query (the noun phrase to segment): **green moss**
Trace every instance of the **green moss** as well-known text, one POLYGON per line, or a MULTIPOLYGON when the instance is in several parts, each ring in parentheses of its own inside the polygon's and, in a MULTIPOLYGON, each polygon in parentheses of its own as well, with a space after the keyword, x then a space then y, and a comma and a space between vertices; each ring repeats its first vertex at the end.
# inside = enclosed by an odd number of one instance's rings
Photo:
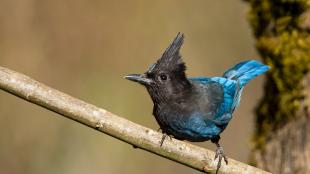
POLYGON ((256 149, 263 149, 265 143, 268 136, 271 132, 275 131, 296 117, 296 112, 300 105, 300 101, 303 97, 301 90, 302 88, 301 81, 306 73, 310 70, 310 39, 308 31, 299 27, 300 17, 309 7, 309 0, 249 0, 251 7, 248 18, 257 39, 256 47, 265 63, 271 66, 271 70, 267 74, 267 78, 264 89, 265 94, 256 110, 257 114, 256 121, 256 131, 253 140, 256 149))

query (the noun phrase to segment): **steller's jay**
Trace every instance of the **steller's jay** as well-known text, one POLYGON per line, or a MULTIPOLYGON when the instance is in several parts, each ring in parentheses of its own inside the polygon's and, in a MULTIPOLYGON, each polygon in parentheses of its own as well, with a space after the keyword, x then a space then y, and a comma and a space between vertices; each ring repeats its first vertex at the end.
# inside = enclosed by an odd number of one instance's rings
POLYGON ((183 43, 184 35, 179 33, 169 47, 165 51, 159 60, 154 64, 143 74, 131 74, 124 77, 127 79, 139 83, 146 87, 154 104, 153 113, 164 135, 160 145, 164 142, 166 135, 171 136, 180 140, 186 140, 194 142, 198 142, 210 140, 216 144, 217 148, 215 158, 219 158, 216 174, 220 167, 223 158, 227 165, 228 162, 223 150, 219 143, 220 137, 220 133, 225 129, 232 117, 232 113, 239 104, 241 95, 243 88, 250 80, 267 71, 269 67, 257 61, 253 60, 245 61, 238 64, 226 71, 222 77, 205 77, 187 78, 185 73, 186 67, 180 55, 179 51, 183 43))

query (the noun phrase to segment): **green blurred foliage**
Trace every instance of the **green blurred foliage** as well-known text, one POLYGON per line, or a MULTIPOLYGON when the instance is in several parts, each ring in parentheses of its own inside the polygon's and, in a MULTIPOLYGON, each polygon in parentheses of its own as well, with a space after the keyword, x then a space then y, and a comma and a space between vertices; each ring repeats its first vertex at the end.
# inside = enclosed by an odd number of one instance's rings
MULTIPOLYGON (((135 0, 131 1, 85 0, 70 0, 66 1, 54 0, 41 1, 31 0, 1 0, 0 5, 0 65, 26 74, 50 86, 120 115, 130 120, 154 129, 159 128, 152 114, 152 103, 147 93, 142 87, 123 79, 123 76, 129 73, 142 72, 159 57, 178 32, 184 32, 186 37, 182 52, 188 67, 188 76, 219 76, 227 68, 242 60, 249 59, 258 59, 253 46, 254 41, 245 17, 247 6, 240 1, 223 0, 219 1, 210 1, 200 0, 194 1, 176 0, 166 1, 162 0, 150 1, 135 0)), ((0 173, 16 174, 64 173, 68 174, 89 173, 180 173, 197 173, 196 171, 141 150, 135 149, 131 146, 46 110, 28 103, 6 93, 0 92, 0 173)), ((222 136, 222 143, 228 156, 243 161, 247 160, 250 147, 250 137, 253 131, 253 108, 261 95, 262 77, 249 84, 243 94, 243 100, 232 121, 222 136)), ((205 142, 198 145, 214 149, 213 143, 205 142)))

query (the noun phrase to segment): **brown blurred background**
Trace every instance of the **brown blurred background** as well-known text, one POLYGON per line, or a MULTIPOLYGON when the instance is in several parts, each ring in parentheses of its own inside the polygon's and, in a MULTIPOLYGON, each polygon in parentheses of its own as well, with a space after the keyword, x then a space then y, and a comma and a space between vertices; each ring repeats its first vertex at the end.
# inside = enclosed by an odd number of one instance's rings
MULTIPOLYGON (((0 65, 26 74, 54 88, 101 107, 135 122, 157 130, 158 126, 152 115, 152 103, 145 89, 122 78, 125 74, 142 72, 159 57, 178 32, 184 32, 186 38, 182 53, 187 64, 189 76, 219 76, 229 67, 244 59, 259 59, 254 48, 254 42, 249 25, 246 20, 247 5, 241 1, 223 0, 219 1, 203 0, 190 1, 180 0, 163 0, 151 1, 135 0, 129 1, 87 0, 48 0, 44 1, 34 0, 0 0, 0 65)), ((171 173, 186 174, 199 172, 138 149, 72 121, 1 91, 0 96, 0 173, 21 174, 48 174, 63 173, 67 174, 98 173, 131 173, 140 174, 171 173)), ((249 84, 243 94, 241 105, 235 113, 232 121, 222 135, 222 143, 226 153, 229 157, 246 162, 251 144, 250 140, 253 129, 253 109, 260 98, 263 78, 259 77, 249 84)), ((214 145, 209 142, 197 144, 214 150, 214 145)))

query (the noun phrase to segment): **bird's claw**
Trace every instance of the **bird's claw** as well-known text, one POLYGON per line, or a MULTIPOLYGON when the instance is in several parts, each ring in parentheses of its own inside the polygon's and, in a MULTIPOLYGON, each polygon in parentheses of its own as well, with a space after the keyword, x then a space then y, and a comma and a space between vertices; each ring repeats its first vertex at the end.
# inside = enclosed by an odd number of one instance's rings
POLYGON ((224 151, 222 147, 218 146, 216 150, 214 161, 215 160, 218 158, 219 158, 217 165, 217 167, 216 174, 217 174, 221 166, 222 159, 224 159, 224 160, 227 166, 228 162, 228 160, 225 154, 224 155, 224 151))
POLYGON ((160 145, 161 146, 162 146, 167 136, 171 139, 169 140, 172 140, 172 135, 169 135, 165 133, 164 132, 161 140, 160 145))

